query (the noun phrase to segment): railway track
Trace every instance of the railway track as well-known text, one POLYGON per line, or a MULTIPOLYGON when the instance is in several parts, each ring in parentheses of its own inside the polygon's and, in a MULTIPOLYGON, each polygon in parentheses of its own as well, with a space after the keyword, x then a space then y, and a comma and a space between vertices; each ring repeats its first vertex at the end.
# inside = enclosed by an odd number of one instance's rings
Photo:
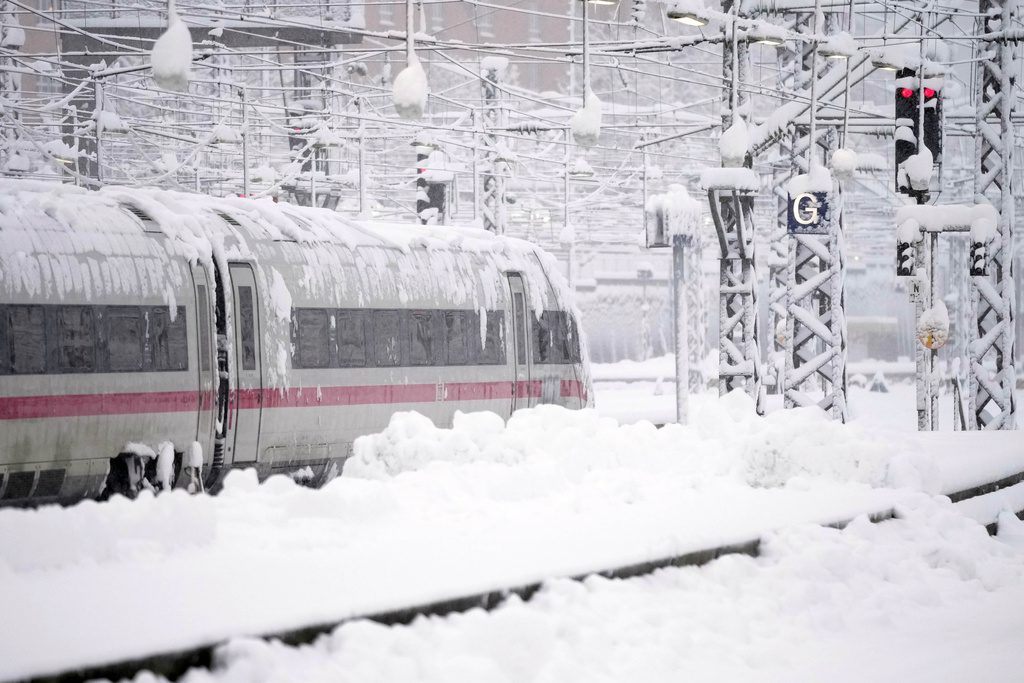
MULTIPOLYGON (((543 580, 474 593, 382 612, 359 614, 293 629, 260 634, 258 637, 294 646, 308 644, 345 623, 357 620, 368 620, 385 625, 408 624, 419 616, 439 616, 476 609, 492 610, 512 595, 528 601, 548 580, 559 578, 581 581, 593 576, 622 579, 637 577, 668 567, 700 567, 726 555, 742 555, 758 557, 763 539, 758 536, 746 540, 665 557, 588 572, 568 577, 549 577, 543 580)), ((133 678, 138 672, 147 670, 174 681, 193 668, 210 668, 216 664, 216 652, 226 641, 218 641, 191 648, 65 671, 60 673, 24 679, 33 683, 52 683, 100 679, 119 680, 133 678)), ((946 494, 955 503, 997 493, 1024 482, 1024 471, 1012 475, 946 494)), ((872 522, 881 523, 898 517, 895 508, 885 508, 867 515, 872 522)), ((852 522, 852 518, 823 522, 822 525, 840 529, 852 522)), ((997 533, 997 523, 993 521, 985 526, 989 534, 997 533)), ((1015 512, 1018 518, 1024 519, 1024 506, 1015 512)))

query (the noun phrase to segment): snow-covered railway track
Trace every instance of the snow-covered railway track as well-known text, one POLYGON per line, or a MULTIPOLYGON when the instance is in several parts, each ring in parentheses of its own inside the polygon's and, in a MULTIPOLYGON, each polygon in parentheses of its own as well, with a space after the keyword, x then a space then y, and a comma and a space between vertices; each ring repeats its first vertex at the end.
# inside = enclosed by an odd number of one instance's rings
MULTIPOLYGON (((490 590, 374 613, 359 614, 297 628, 261 634, 261 638, 295 646, 311 643, 321 636, 348 622, 366 620, 385 625, 409 624, 419 617, 440 616, 477 609, 492 611, 513 595, 527 602, 550 580, 563 577, 552 576, 544 580, 490 590)), ((226 643, 222 641, 181 650, 157 653, 148 656, 66 671, 56 674, 23 679, 32 683, 48 683, 100 679, 118 680, 134 678, 140 671, 149 671, 171 680, 177 680, 192 668, 214 668, 218 661, 217 651, 226 643)), ((615 579, 629 579, 672 567, 700 567, 724 556, 733 555, 759 556, 763 539, 759 536, 746 541, 726 544, 637 563, 632 563, 566 577, 576 582, 596 576, 615 579)), ((1024 484, 1024 471, 1013 475, 967 488, 947 495, 953 503, 983 499, 1024 484)), ((898 518, 897 510, 889 508, 865 516, 874 524, 898 518)), ((841 529, 852 523, 852 518, 823 523, 822 526, 841 529)), ((985 525, 990 536, 997 533, 998 523, 993 521, 985 525)), ((1017 503, 1021 508, 1015 511, 1017 518, 1024 519, 1024 503, 1017 503)), ((1012 500, 1021 500, 1019 495, 1012 500)))
MULTIPOLYGON (((516 586, 512 586, 376 613, 362 614, 288 630, 263 634, 259 637, 293 646, 308 644, 349 621, 368 620, 384 625, 408 624, 418 617, 439 616, 476 609, 493 610, 511 596, 517 596, 525 601, 533 597, 547 581, 560 578, 582 581, 595 576, 613 579, 630 579, 671 567, 701 567, 723 556, 734 555, 759 556, 762 540, 760 536, 746 541, 706 548, 701 550, 564 577, 551 576, 547 579, 516 586)), ((174 681, 193 668, 211 668, 217 664, 217 650, 226 643, 217 642, 183 650, 154 654, 149 656, 68 671, 57 674, 24 679, 26 683, 62 683, 103 679, 115 681, 134 678, 140 671, 149 671, 174 681)), ((896 513, 892 508, 865 515, 871 521, 876 523, 896 518, 896 513)), ((827 527, 842 529, 854 520, 845 519, 822 524, 827 527)))

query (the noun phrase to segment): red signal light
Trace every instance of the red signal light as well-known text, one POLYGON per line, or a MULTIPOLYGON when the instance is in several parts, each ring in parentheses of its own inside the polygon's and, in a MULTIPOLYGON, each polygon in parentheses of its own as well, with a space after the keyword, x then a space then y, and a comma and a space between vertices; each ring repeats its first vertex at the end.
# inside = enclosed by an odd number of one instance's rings
POLYGON ((924 90, 925 98, 928 99, 935 97, 936 93, 934 89, 925 87, 924 90))
MULTIPOLYGON (((899 93, 903 98, 908 99, 913 96, 913 90, 909 88, 903 88, 899 90, 899 93)), ((927 89, 926 92, 927 94, 927 89)))

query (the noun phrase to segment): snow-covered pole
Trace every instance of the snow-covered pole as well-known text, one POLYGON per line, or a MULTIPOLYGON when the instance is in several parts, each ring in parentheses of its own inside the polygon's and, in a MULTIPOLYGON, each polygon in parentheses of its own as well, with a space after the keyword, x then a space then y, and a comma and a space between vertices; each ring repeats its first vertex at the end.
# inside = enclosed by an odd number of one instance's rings
POLYGON ((590 46, 589 23, 589 0, 584 0, 582 3, 582 73, 584 89, 584 95, 589 92, 591 72, 590 65, 590 46))
POLYGON ((575 292, 576 250, 575 232, 570 226, 570 191, 571 129, 567 127, 564 134, 565 143, 563 173, 563 232, 568 234, 569 238, 567 260, 567 280, 571 291, 575 292))
MULTIPOLYGON (((21 91, 21 75, 16 67, 16 58, 12 55, 0 60, 0 91, 9 106, 7 113, 16 121, 22 118, 18 103, 21 91)), ((11 3, 0 0, 0 45, 13 53, 22 48, 26 32, 20 27, 17 8, 11 3)), ((13 169, 17 166, 13 163, 18 147, 18 125, 4 126, 2 138, 0 138, 0 153, 5 154, 0 158, 6 167, 13 169)))
MULTIPOLYGON (((648 176, 648 161, 647 148, 645 145, 641 150, 642 178, 641 177, 642 187, 642 205, 646 208, 649 195, 648 176)), ((641 141, 644 141, 645 136, 641 135, 641 141)))
MULTIPOLYGON (((844 102, 842 136, 840 145, 844 148, 847 148, 849 144, 849 138, 848 134, 849 126, 851 75, 852 68, 851 63, 852 59, 848 58, 844 59, 846 72, 844 80, 844 102)), ((850 0, 847 15, 847 24, 846 29, 848 34, 853 35, 854 0, 850 0)))
MULTIPOLYGON (((969 390, 971 429, 1016 429, 1014 300, 1016 295, 1013 268, 1015 207, 1012 184, 1015 131, 1012 119, 1017 72, 1014 66, 1019 43, 1006 41, 995 45, 989 44, 982 51, 977 70, 976 158, 975 193, 979 198, 987 198, 998 210, 997 224, 987 239, 988 275, 976 274, 971 277, 974 284, 972 298, 974 322, 971 326, 969 390)), ((1011 30, 1019 18, 1020 4, 1018 0, 979 0, 981 32, 988 34, 1011 30)))
MULTIPOLYGON (((242 192, 244 196, 249 197, 249 145, 248 122, 248 112, 246 87, 244 85, 239 87, 240 106, 241 134, 242 160, 242 192)), ((312 206, 316 205, 314 199, 312 206)))
POLYGON ((415 58, 415 50, 414 29, 415 19, 414 0, 406 0, 406 58, 407 65, 412 63, 415 58))
POLYGON ((478 199, 479 195, 479 136, 477 131, 479 123, 478 116, 478 112, 475 108, 470 111, 472 134, 472 161, 471 165, 472 181, 472 219, 474 223, 477 221, 479 213, 478 199))
POLYGON ((672 234, 672 258, 673 266, 672 273, 674 312, 675 360, 676 380, 676 407, 677 423, 685 425, 688 421, 689 376, 688 320, 686 283, 685 278, 686 245, 689 236, 681 234, 672 234))
POLYGON ((813 30, 814 36, 812 46, 810 90, 809 131, 807 155, 809 173, 813 167, 816 132, 817 102, 818 58, 818 35, 820 30, 821 0, 815 0, 813 23, 813 30))
POLYGON ((94 88, 94 123, 96 154, 96 179, 98 186, 103 184, 102 170, 103 160, 103 152, 102 135, 104 123, 103 116, 103 110, 104 106, 103 97, 103 85, 98 79, 93 82, 94 88))
POLYGON ((358 133, 358 149, 357 154, 358 176, 358 196, 359 216, 364 216, 367 209, 365 153, 365 125, 363 99, 361 96, 356 98, 355 102, 357 114, 359 116, 358 133))

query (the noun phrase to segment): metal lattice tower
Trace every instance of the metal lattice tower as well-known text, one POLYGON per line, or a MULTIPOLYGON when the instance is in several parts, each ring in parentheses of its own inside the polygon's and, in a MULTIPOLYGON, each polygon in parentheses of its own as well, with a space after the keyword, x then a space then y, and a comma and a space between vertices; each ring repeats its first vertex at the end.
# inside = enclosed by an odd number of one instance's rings
MULTIPOLYGON (((988 276, 973 276, 973 297, 974 323, 971 327, 969 396, 971 419, 977 429, 1014 429, 1016 425, 1014 344, 1015 334, 1013 315, 1014 299, 1013 246, 1014 199, 1011 184, 1013 164, 1014 130, 1011 118, 1014 99, 1014 55, 1018 44, 1011 41, 985 43, 978 67, 976 158, 975 194, 990 200, 1000 213, 997 233, 988 248, 988 276)), ((1010 30, 1014 27, 1016 1, 1012 0, 980 0, 981 33, 1010 30)))
MULTIPOLYGON (((845 312, 845 266, 840 194, 835 183, 832 194, 832 218, 828 223, 827 235, 800 234, 791 236, 789 244, 786 301, 786 353, 783 383, 784 407, 789 408, 818 405, 834 418, 845 422, 848 417, 846 394, 846 366, 847 344, 845 312)), ((796 126, 792 156, 800 173, 810 172, 808 146, 822 146, 826 160, 837 146, 835 128, 818 128, 812 141, 810 127, 796 126)), ((807 42, 804 51, 804 73, 813 73, 814 44, 807 42)))
POLYGON ((762 372, 758 339, 757 292, 757 279, 755 266, 753 205, 755 195, 731 189, 709 189, 709 198, 721 248, 719 295, 719 394, 723 395, 740 388, 753 398, 759 412, 763 412, 762 372))
MULTIPOLYGON (((751 396, 759 413, 764 411, 761 357, 758 338, 758 310, 754 239, 754 193, 727 187, 708 188, 708 194, 720 246, 719 321, 719 394, 723 395, 739 388, 751 396)), ((745 41, 737 41, 734 32, 723 41, 723 80, 725 84, 722 100, 722 126, 725 131, 743 110, 747 98, 742 87, 733 86, 745 81, 749 67, 748 47, 745 41)), ((723 3, 723 11, 733 12, 733 2, 723 3)), ((743 165, 749 169, 753 162, 748 154, 743 165)))
POLYGON ((703 366, 707 355, 706 335, 708 310, 704 297, 703 276, 703 252, 700 235, 696 234, 690 241, 684 255, 684 272, 689 274, 684 280, 684 292, 688 320, 686 328, 687 336, 689 383, 690 391, 695 393, 705 391, 706 379, 703 366))
MULTIPOLYGON (((768 343, 772 350, 766 368, 773 393, 781 393, 785 368, 786 341, 779 333, 787 318, 786 303, 788 268, 788 241, 787 228, 788 202, 787 183, 795 172, 794 146, 795 134, 791 131, 778 140, 778 156, 773 166, 773 190, 777 203, 777 220, 769 239, 769 254, 766 260, 769 270, 768 282, 769 314, 768 343)), ((800 90, 800 81, 803 53, 799 48, 793 49, 787 46, 780 46, 777 51, 779 74, 778 82, 780 91, 784 93, 794 93, 800 90)))
MULTIPOLYGON (((7 103, 7 112, 16 122, 19 117, 18 101, 21 91, 21 75, 18 71, 16 61, 13 57, 0 59, 0 83, 0 98, 7 103)), ((24 40, 24 31, 19 25, 17 7, 11 3, 0 0, 0 47, 13 51, 20 50, 24 40)), ((17 149, 18 133, 15 125, 5 125, 5 146, 9 157, 0 159, 3 166, 10 166, 17 149)))
POLYGON ((500 153, 499 138, 495 131, 502 126, 502 113, 500 105, 501 92, 499 84, 504 66, 493 60, 482 65, 482 78, 484 105, 483 114, 485 167, 482 185, 481 201, 483 226, 486 230, 503 235, 506 225, 505 186, 505 164, 500 153))

